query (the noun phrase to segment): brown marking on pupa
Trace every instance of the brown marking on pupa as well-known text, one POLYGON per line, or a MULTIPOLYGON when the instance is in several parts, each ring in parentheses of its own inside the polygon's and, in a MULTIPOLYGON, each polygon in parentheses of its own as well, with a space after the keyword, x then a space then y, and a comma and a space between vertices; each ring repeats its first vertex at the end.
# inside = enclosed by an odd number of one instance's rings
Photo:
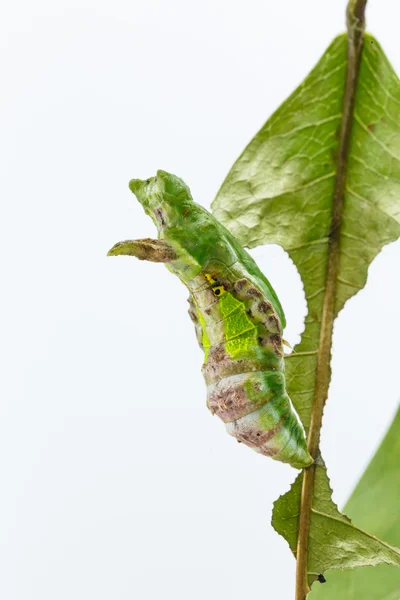
POLYGON ((192 308, 189 308, 188 313, 191 319, 194 323, 198 323, 199 321, 197 314, 192 308))
POLYGON ((188 296, 190 297, 186 300, 189 304, 188 314, 194 323, 197 324, 199 323, 198 315, 196 309, 192 296, 188 296))
MULTIPOLYGON (((202 367, 202 371, 207 385, 217 382, 227 377, 246 373, 250 373, 261 370, 257 359, 240 359, 234 360, 225 353, 224 344, 219 344, 210 349, 207 361, 202 367)), ((274 367, 266 365, 266 370, 270 370, 274 367)))
POLYGON ((238 280, 234 283, 234 287, 235 291, 239 292, 243 290, 243 289, 247 284, 248 283, 247 279, 243 278, 238 280))
POLYGON ((279 452, 279 449, 273 447, 265 446, 266 445, 262 446, 257 449, 259 453, 265 456, 273 457, 275 455, 279 452))
POLYGON ((256 392, 260 392, 262 391, 262 387, 261 383, 257 380, 253 382, 253 387, 256 392))
MULTIPOLYGON (((259 429, 256 425, 253 425, 248 419, 244 418, 245 419, 236 420, 228 426, 228 432, 240 441, 251 447, 260 449, 263 446, 275 435, 282 426, 282 421, 279 421, 276 426, 267 431, 259 429)), ((270 455, 276 454, 280 449, 271 448, 267 450, 270 451, 270 455)), ((261 452, 264 454, 264 447, 261 452)))
POLYGON ((199 321, 197 313, 193 307, 192 301, 191 303, 190 301, 190 307, 188 311, 188 313, 195 327, 195 331, 198 343, 199 344, 200 348, 204 350, 203 341, 203 334, 202 327, 199 321))
POLYGON ((225 378, 217 383, 209 387, 208 393, 207 404, 212 413, 217 415, 225 422, 230 422, 243 416, 252 410, 251 401, 248 399, 243 386, 243 378, 225 378))
POLYGON ((376 125, 375 123, 370 123, 367 127, 369 131, 373 133, 375 129, 376 125))
POLYGON ((216 345, 210 349, 209 356, 209 362, 219 363, 228 358, 224 348, 223 345, 216 345))
POLYGON ((207 362, 203 364, 202 371, 207 384, 214 381, 217 381, 227 376, 226 370, 231 366, 232 361, 225 351, 223 344, 219 344, 210 348, 207 362))
POLYGON ((281 357, 283 356, 282 347, 282 342, 281 337, 279 334, 277 334, 269 336, 269 340, 272 344, 274 348, 274 350, 277 356, 281 357))
POLYGON ((261 298, 263 297, 262 293, 255 287, 251 287, 247 290, 246 291, 246 295, 251 296, 249 297, 261 298))
POLYGON ((274 353, 279 357, 283 356, 281 340, 281 336, 278 334, 274 334, 270 335, 258 336, 258 341, 261 346, 265 347, 271 344, 273 348, 274 353))
POLYGON ((272 305, 268 302, 264 300, 258 304, 258 310, 263 313, 267 313, 273 309, 272 305))
POLYGON ((216 279, 216 283, 212 285, 214 286, 222 286, 225 290, 226 291, 230 291, 232 287, 232 285, 230 281, 224 278, 219 277, 219 278, 216 279))
POLYGON ((279 333, 281 328, 279 319, 276 314, 273 314, 267 317, 267 325, 271 332, 275 333, 279 333))

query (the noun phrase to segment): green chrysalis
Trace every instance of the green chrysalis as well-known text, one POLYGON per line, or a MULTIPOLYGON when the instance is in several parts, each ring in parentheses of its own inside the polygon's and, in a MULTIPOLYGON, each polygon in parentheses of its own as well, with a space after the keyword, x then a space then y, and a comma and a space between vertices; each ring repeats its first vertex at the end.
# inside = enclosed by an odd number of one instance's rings
POLYGON ((223 420, 229 433, 258 452, 298 468, 308 467, 313 461, 308 452, 304 432, 285 389, 284 362, 282 347, 282 329, 285 325, 284 313, 273 289, 252 258, 229 232, 204 208, 194 203, 189 189, 180 178, 160 170, 156 176, 145 181, 133 180, 128 185, 158 228, 158 240, 148 239, 120 242, 109 251, 109 255, 133 255, 140 259, 164 263, 189 289, 189 313, 194 323, 198 340, 204 351, 204 363, 202 369, 207 386, 207 402, 209 409, 223 420))

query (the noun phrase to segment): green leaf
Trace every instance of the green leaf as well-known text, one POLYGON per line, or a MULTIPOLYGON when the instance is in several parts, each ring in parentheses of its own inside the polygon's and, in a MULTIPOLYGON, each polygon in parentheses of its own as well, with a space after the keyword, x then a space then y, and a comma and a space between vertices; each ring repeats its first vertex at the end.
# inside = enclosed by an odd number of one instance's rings
MULTIPOLYGON (((317 65, 299 87, 282 105, 253 139, 230 171, 213 204, 214 215, 225 224, 244 246, 251 247, 267 243, 278 243, 288 252, 298 269, 303 281, 308 309, 302 340, 286 360, 287 389, 307 431, 309 431, 314 401, 319 393, 320 417, 328 389, 331 339, 333 320, 348 299, 366 284, 368 266, 384 245, 400 236, 400 88, 398 79, 378 43, 372 36, 366 35, 358 75, 357 86, 349 96, 346 86, 347 61, 347 35, 335 39, 317 65), (343 204, 337 218, 338 188, 342 185, 343 204), (349 145, 344 144, 343 124, 348 121, 349 145), (317 367, 325 370, 323 384, 317 380, 317 367), (329 320, 323 310, 328 306, 331 312, 329 320), (337 261, 335 269, 331 270, 332 256, 337 261), (332 239, 337 245, 332 253, 332 239)), ((332 501, 328 478, 321 458, 315 468, 315 485, 311 475, 312 505, 308 554, 308 578, 310 584, 324 569, 381 563, 400 564, 399 552, 356 528, 340 514, 332 501)), ((295 553, 300 509, 301 475, 288 493, 275 503, 273 524, 295 553)), ((314 425, 314 444, 318 449, 319 425, 314 425)))
MULTIPOLYGON (((310 586, 316 579, 328 569, 339 569, 375 565, 383 563, 400 566, 400 549, 393 547, 354 525, 349 518, 341 514, 331 498, 332 492, 324 463, 317 466, 313 502, 311 511, 309 541, 308 566, 308 581, 310 586)), ((275 529, 286 538, 292 551, 296 555, 300 499, 303 474, 300 474, 292 486, 289 492, 280 498, 274 505, 272 523, 275 529)), ((380 504, 369 504, 365 509, 370 512, 372 507, 380 504)), ((386 502, 385 495, 380 497, 386 502)))
MULTIPOLYGON (((338 135, 341 119, 346 66, 346 34, 335 39, 317 65, 294 93, 286 100, 249 144, 231 170, 212 205, 214 214, 246 248, 268 243, 280 244, 289 254, 302 276, 308 307, 305 331, 293 354, 287 360, 286 370, 289 393, 305 427, 309 426, 313 399, 325 280, 338 145, 338 135)), ((366 35, 354 115, 341 236, 340 261, 336 300, 336 313, 366 282, 368 266, 384 245, 397 239, 400 234, 400 88, 398 79, 376 40, 366 35)))
MULTIPOLYGON (((346 513, 362 528, 372 532, 389 543, 400 545, 400 478, 399 474, 400 456, 400 407, 392 424, 377 452, 359 482, 345 507, 346 513)), ((398 600, 400 596, 400 571, 383 565, 373 568, 356 569, 341 573, 327 573, 328 586, 315 586, 310 596, 311 600, 333 600, 339 598, 343 600, 398 600)))

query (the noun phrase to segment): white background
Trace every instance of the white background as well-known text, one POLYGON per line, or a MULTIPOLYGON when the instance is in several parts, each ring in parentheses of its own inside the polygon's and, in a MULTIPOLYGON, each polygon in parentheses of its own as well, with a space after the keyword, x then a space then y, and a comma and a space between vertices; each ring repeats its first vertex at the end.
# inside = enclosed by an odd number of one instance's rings
MULTIPOLYGON (((222 423, 208 414, 200 366, 202 360, 187 313, 185 289, 162 266, 106 257, 107 250, 118 240, 155 235, 154 228, 127 187, 129 178, 152 176, 159 167, 176 173, 188 182, 197 201, 208 207, 234 160, 257 130, 314 65, 333 37, 344 29, 344 1, 299 0, 194 1, 182 0, 84 0, 3 1, 0 24, 1 62, 0 130, 1 192, 0 239, 1 267, 0 562, 0 596, 5 600, 202 599, 293 598, 294 561, 285 542, 269 525, 273 501, 290 486, 296 471, 251 452, 226 435, 222 423)), ((338 503, 342 505, 368 462, 395 409, 399 392, 400 244, 387 247, 371 266, 367 288, 350 301, 336 324, 331 395, 326 409, 322 444, 338 503)), ((294 267, 280 248, 270 247, 254 251, 281 298, 289 324, 285 337, 296 343, 306 308, 300 281, 294 267)), ((369 1, 368 28, 377 36, 396 69, 400 73, 399 0, 369 1)))

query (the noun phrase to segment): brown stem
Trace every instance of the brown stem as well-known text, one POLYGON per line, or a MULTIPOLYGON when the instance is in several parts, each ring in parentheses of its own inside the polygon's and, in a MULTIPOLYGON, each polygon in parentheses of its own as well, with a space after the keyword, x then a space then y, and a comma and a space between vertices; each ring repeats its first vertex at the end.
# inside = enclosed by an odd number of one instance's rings
MULTIPOLYGON (((315 461, 319 454, 320 433, 324 406, 327 398, 331 375, 331 353, 333 326, 335 315, 336 289, 340 255, 340 235, 347 171, 347 159, 349 150, 353 112, 364 37, 366 0, 349 0, 347 11, 348 46, 347 55, 347 67, 336 171, 328 252, 327 267, 322 315, 317 369, 313 405, 308 440, 308 450, 315 461)), ((304 600, 309 592, 307 567, 308 557, 308 543, 311 511, 316 467, 315 463, 304 471, 300 505, 299 529, 297 548, 296 587, 296 600, 304 600)))

